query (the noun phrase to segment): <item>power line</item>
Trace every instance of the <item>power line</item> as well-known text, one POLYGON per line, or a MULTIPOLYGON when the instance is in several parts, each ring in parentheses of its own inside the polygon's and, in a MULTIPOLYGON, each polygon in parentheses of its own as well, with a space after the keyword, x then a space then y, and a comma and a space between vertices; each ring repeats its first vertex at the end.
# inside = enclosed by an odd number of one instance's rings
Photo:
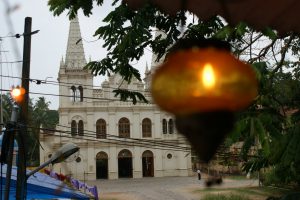
MULTIPOLYGON (((63 95, 47 93, 31 92, 29 92, 29 94, 40 95, 48 96, 59 97, 73 98, 75 96, 71 95, 63 95)), ((126 101, 121 101, 120 99, 116 98, 115 99, 111 98, 107 98, 91 97, 84 96, 81 98, 85 99, 98 100, 111 101, 128 102, 132 102, 128 100, 126 101)), ((6 89, 2 89, 2 91, 0 88, 0 91, 10 92, 11 90, 6 89)), ((138 101, 137 99, 137 103, 142 103, 146 104, 145 103, 144 101, 138 101)))
MULTIPOLYGON (((36 82, 38 84, 46 84, 62 86, 68 86, 79 85, 76 83, 72 83, 60 81, 52 81, 48 80, 36 79, 30 78, 29 81, 34 82, 36 82)), ((99 86, 90 85, 86 84, 80 84, 80 85, 85 87, 84 89, 94 90, 95 89, 104 89, 99 86)), ((130 89, 126 89, 126 90, 134 92, 145 92, 145 90, 130 89)), ((14 78, 18 79, 22 79, 21 77, 11 76, 1 76, 3 77, 14 78)), ((123 88, 111 87, 106 87, 104 88, 117 89, 121 89, 123 88)))
MULTIPOLYGON (((128 141, 124 140, 102 139, 95 138, 94 136, 85 136, 87 135, 79 136, 72 136, 50 133, 44 132, 41 134, 43 134, 51 136, 56 136, 66 138, 82 140, 93 141, 100 142, 108 144, 112 144, 124 146, 137 146, 147 148, 165 150, 169 150, 185 152, 191 152, 193 148, 179 148, 164 146, 159 145, 155 144, 148 144, 133 142, 135 143, 128 141)), ((241 157, 241 155, 236 153, 230 152, 225 152, 217 151, 214 155, 222 159, 226 158, 228 156, 231 158, 235 158, 237 159, 241 157)), ((72 133, 69 131, 65 131, 54 129, 48 129, 40 128, 40 130, 53 131, 61 133, 72 133)), ((259 156, 247 154, 247 157, 250 157, 255 158, 259 156)), ((131 138, 122 138, 125 139, 133 139, 131 138)))
POLYGON ((1 36, 0 35, 0 39, 7 38, 11 38, 15 37, 16 38, 20 38, 22 36, 26 36, 30 34, 31 36, 31 34, 35 34, 39 32, 39 30, 35 30, 37 31, 33 31, 29 33, 24 33, 20 34, 18 33, 13 35, 1 36))
MULTIPOLYGON (((88 136, 92 137, 96 139, 104 139, 116 141, 123 141, 124 139, 128 140, 132 140, 126 142, 134 142, 134 143, 138 142, 141 144, 148 144, 165 147, 176 148, 182 149, 187 150, 185 149, 190 149, 190 147, 182 146, 179 145, 187 145, 187 143, 183 142, 167 141, 163 141, 147 139, 133 138, 125 138, 120 136, 108 134, 104 134, 107 136, 115 138, 119 138, 117 139, 105 138, 97 138, 97 132, 93 131, 85 130, 83 130, 84 136, 88 136), (92 133, 94 134, 89 134, 86 132, 92 133), (117 140, 119 139, 123 139, 121 140, 117 140)), ((62 131, 65 133, 72 134, 72 132, 70 131, 66 131, 49 128, 43 128, 46 130, 53 131, 57 130, 58 131, 62 131)), ((60 125, 56 125, 58 126, 67 128, 71 129, 71 127, 60 125)))
MULTIPOLYGON (((128 138, 135 141, 149 142, 147 143, 160 144, 167 145, 177 147, 181 147, 183 146, 178 146, 178 144, 181 144, 186 145, 186 143, 185 142, 181 143, 182 142, 168 141, 162 141, 149 139, 133 138, 128 138)), ((117 138, 123 138, 121 139, 125 138, 117 135, 108 134, 104 134, 107 136, 117 138)), ((91 133, 95 133, 93 135, 97 134, 97 132, 88 130, 83 130, 85 134, 87 132, 91 133)), ((72 127, 65 126, 63 125, 59 125, 58 123, 57 127, 58 126, 71 129, 72 127)))
MULTIPOLYGON (((185 152, 189 152, 191 151, 190 148, 184 148, 186 149, 179 148, 165 147, 163 146, 150 144, 142 143, 135 142, 123 140, 103 139, 98 139, 94 136, 85 135, 77 137, 75 136, 71 136, 58 134, 52 133, 43 132, 42 134, 45 134, 51 136, 56 136, 60 137, 76 139, 81 140, 85 140, 99 142, 110 144, 113 144, 125 146, 136 146, 148 148, 166 150, 181 151, 185 152)), ((63 133, 67 134, 68 133, 72 133, 69 131, 64 131, 55 129, 39 128, 41 130, 58 132, 59 133, 63 133)), ((29 128, 38 129, 38 128, 33 127, 29 127, 29 128)))
MULTIPOLYGON (((0 62, 0 64, 4 64, 13 63, 22 63, 24 61, 3 61, 5 62, 0 62)), ((3 76, 2 75, 2 77, 3 77, 3 76)))
POLYGON ((9 38, 19 38, 24 34, 14 34, 14 35, 0 36, 0 39, 9 38))
MULTIPOLYGON (((10 32, 12 33, 16 32, 14 30, 14 27, 11 19, 10 14, 8 11, 5 16, 8 27, 10 32)), ((16 40, 11 40, 13 48, 13 49, 15 56, 17 59, 21 58, 21 57, 18 47, 16 40)), ((2 2, 4 2, 6 10, 9 11, 11 10, 11 7, 8 1, 9 0, 5 0, 2 2)), ((16 33, 15 35, 17 35, 16 33)))

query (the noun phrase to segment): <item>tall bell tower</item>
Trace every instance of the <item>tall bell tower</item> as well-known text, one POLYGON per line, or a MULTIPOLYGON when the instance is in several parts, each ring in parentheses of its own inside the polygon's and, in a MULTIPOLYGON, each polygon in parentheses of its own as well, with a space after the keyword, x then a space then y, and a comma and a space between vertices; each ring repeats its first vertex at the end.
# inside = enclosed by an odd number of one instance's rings
POLYGON ((60 96, 59 99, 59 108, 60 110, 67 107, 86 107, 89 102, 91 102, 87 97, 92 97, 93 76, 90 71, 83 68, 87 63, 85 57, 80 28, 78 17, 77 16, 72 20, 70 22, 69 33, 68 37, 67 48, 65 58, 61 60, 59 72, 58 77, 58 81, 60 82, 59 91, 60 96))

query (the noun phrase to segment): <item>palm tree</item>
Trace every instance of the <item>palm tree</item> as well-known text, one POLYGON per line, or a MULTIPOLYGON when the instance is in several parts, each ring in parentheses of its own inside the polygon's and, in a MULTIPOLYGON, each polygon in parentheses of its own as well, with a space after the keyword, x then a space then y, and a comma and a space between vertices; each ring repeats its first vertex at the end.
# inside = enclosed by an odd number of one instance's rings
POLYGON ((2 109, 3 121, 5 124, 8 120, 9 122, 11 112, 12 110, 12 104, 13 106, 12 100, 9 94, 2 94, 2 109))
POLYGON ((40 145, 39 140, 40 128, 43 127, 48 127, 50 126, 49 122, 52 120, 49 120, 49 108, 50 102, 47 102, 44 97, 39 97, 37 101, 34 104, 31 110, 31 119, 29 120, 30 125, 29 126, 31 127, 29 132, 30 138, 28 141, 29 144, 31 144, 27 146, 32 148, 28 149, 29 153, 29 160, 32 166, 33 165, 38 164, 39 158, 39 147, 40 145))

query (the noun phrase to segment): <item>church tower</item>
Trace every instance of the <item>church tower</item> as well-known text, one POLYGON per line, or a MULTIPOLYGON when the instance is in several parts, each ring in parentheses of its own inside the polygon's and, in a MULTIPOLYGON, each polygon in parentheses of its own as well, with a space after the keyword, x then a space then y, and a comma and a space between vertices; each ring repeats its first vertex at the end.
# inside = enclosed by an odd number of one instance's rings
POLYGON ((90 71, 83 68, 87 63, 85 57, 79 23, 77 15, 73 20, 70 21, 69 33, 68 37, 67 48, 65 58, 61 60, 59 72, 58 76, 58 80, 60 83, 59 92, 60 96, 59 107, 61 110, 63 107, 78 106, 86 106, 90 102, 88 98, 84 97, 91 97, 92 95, 93 76, 90 71))

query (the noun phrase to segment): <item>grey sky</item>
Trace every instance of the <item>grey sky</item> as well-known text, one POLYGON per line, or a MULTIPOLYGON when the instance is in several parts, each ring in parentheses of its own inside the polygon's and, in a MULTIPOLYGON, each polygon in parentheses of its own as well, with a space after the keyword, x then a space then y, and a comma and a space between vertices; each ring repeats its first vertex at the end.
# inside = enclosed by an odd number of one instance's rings
MULTIPOLYGON (((40 32, 32 36, 31 57, 31 69, 30 77, 33 79, 39 79, 43 80, 50 77, 46 80, 57 81, 57 77, 60 61, 63 55, 65 57, 69 24, 69 20, 65 13, 58 17, 54 17, 52 13, 47 5, 47 1, 28 0, 24 1, 19 0, 4 0, 0 2, 0 37, 11 35, 24 32, 24 21, 27 16, 32 17, 32 31, 36 30, 40 30, 40 32), (5 1, 12 7, 19 6, 16 10, 12 11, 9 15, 6 15, 5 1), (7 22, 9 17, 12 21, 15 32, 11 33, 7 22)), ((98 26, 103 25, 102 20, 112 8, 108 2, 110 1, 104 1, 107 3, 102 7, 98 7, 93 10, 93 15, 88 18, 84 16, 81 11, 79 14, 79 20, 85 53, 87 61, 90 56, 92 60, 98 60, 105 57, 106 52, 102 47, 103 41, 99 40, 95 42, 89 42, 97 39, 93 35, 98 26)), ((3 38, 1 45, 1 49, 9 52, 1 52, 1 56, 2 62, 8 62, 22 60, 23 48, 23 38, 3 38), (21 56, 19 59, 13 49, 12 40, 17 41, 17 48, 21 56)), ((12 64, 2 63, 2 69, 3 75, 21 77, 21 63, 16 63, 12 64)), ((34 83, 30 83, 30 88, 31 92, 38 92, 43 93, 58 94, 58 86, 48 85, 37 85, 34 83)), ((141 75, 143 76, 146 62, 151 63, 150 53, 134 66, 141 70, 141 75)), ((3 78, 2 83, 4 89, 8 89, 13 85, 19 84, 19 79, 3 78)), ((58 109, 58 97, 45 96, 47 100, 51 102, 50 108, 54 109, 58 109)), ((94 79, 94 85, 99 86, 104 77, 94 79)), ((29 97, 36 99, 42 95, 32 95, 29 97)))

